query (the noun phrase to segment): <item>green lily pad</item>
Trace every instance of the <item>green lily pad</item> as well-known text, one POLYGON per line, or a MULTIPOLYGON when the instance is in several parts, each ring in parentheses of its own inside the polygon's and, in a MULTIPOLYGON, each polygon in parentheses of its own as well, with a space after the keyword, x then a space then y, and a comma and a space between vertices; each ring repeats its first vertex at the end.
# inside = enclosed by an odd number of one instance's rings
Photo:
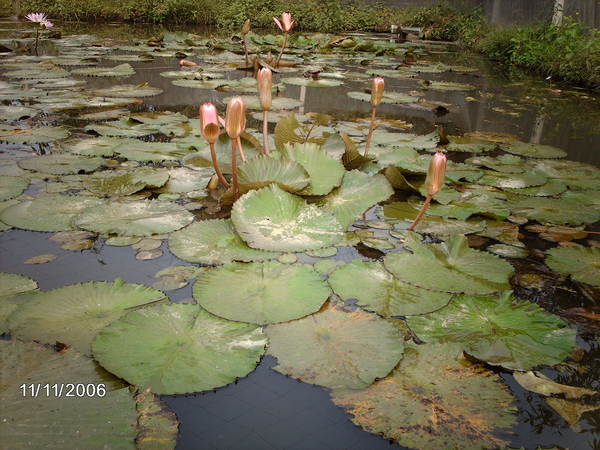
POLYGON ((234 261, 242 261, 246 262, 273 259, 280 254, 273 252, 268 252, 251 248, 237 235, 230 220, 217 219, 195 222, 183 229, 170 234, 169 247, 172 253, 183 260, 194 263, 209 264, 222 264, 234 261))
POLYGON ((369 311, 376 312, 385 317, 424 314, 437 310, 448 304, 453 294, 436 292, 415 287, 394 278, 390 273, 386 271, 382 263, 378 262, 367 262, 358 260, 338 267, 329 277, 329 282, 336 294, 344 300, 356 299, 358 305, 369 311))
POLYGON ((258 262, 249 264, 239 263, 229 264, 208 272, 200 276, 193 287, 194 297, 198 304, 213 314, 226 319, 262 325, 297 319, 318 311, 329 296, 331 292, 327 284, 310 265, 289 265, 276 262, 258 262))
POLYGON ((301 165, 296 162, 291 160, 275 159, 265 155, 252 158, 241 164, 239 168, 239 182, 243 185, 249 185, 253 187, 263 187, 274 182, 286 191, 295 192, 301 190, 309 184, 310 180, 308 174, 301 165))
POLYGON ((0 272, 0 334, 7 333, 8 329, 5 322, 8 317, 23 301, 27 301, 30 297, 29 294, 37 292, 38 285, 36 281, 24 276, 16 274, 0 272))
POLYGON ((186 193, 194 191, 201 191, 205 189, 210 179, 214 175, 214 170, 210 169, 192 170, 185 167, 178 167, 173 169, 168 169, 168 180, 166 184, 154 192, 165 193, 170 193, 174 194, 181 193, 186 193))
POLYGON ((8 319, 8 327, 12 335, 21 339, 30 340, 53 344, 58 341, 73 347, 78 351, 87 354, 91 354, 90 345, 97 332, 132 309, 166 299, 165 295, 161 292, 143 285, 128 283, 118 279, 113 282, 90 282, 68 286, 38 293, 31 299, 21 304, 8 319))
POLYGON ((108 137, 97 137, 99 138, 72 139, 61 143, 61 148, 66 152, 79 155, 90 156, 114 156, 114 148, 129 141, 127 139, 108 137))
POLYGON ((570 275, 572 279, 578 281, 596 286, 600 286, 600 249, 595 247, 573 246, 567 246, 563 247, 559 246, 548 250, 546 254, 546 264, 553 270, 560 273, 570 275))
POLYGON ((429 89, 439 91, 467 91, 477 89, 473 85, 454 82, 442 81, 435 81, 423 80, 420 84, 423 89, 429 89))
MULTIPOLYGON (((395 104, 412 103, 418 101, 419 97, 399 92, 385 91, 380 102, 383 103, 395 104)), ((355 91, 347 92, 347 96, 355 100, 366 102, 371 102, 371 94, 363 92, 355 91)))
MULTIPOLYGON (((285 110, 290 110, 302 105, 302 102, 298 100, 293 98, 279 97, 274 96, 272 99, 272 111, 285 110)), ((262 110, 258 96, 241 96, 244 102, 247 109, 262 110)), ((222 100, 223 103, 227 104, 232 97, 227 97, 222 100)))
POLYGON ((343 83, 342 81, 330 79, 323 78, 319 79, 306 78, 296 77, 292 77, 288 78, 282 78, 280 81, 284 83, 289 84, 301 86, 314 87, 334 87, 342 85, 343 83))
POLYGON ((349 388, 354 389, 366 387, 376 379, 384 377, 393 369, 402 357, 404 346, 401 330, 378 316, 359 309, 351 313, 330 307, 318 313, 305 318, 282 324, 270 325, 266 330, 270 342, 269 353, 277 358, 279 364, 272 369, 308 383, 324 386, 333 389, 349 388))
POLYGON ((55 194, 39 196, 32 200, 23 201, 7 208, 0 212, 0 220, 5 223, 13 227, 36 231, 54 232, 57 231, 66 231, 74 229, 71 223, 76 215, 87 208, 96 208, 104 205, 104 201, 93 197, 76 196, 55 194))
POLYGON ((39 111, 35 109, 26 107, 9 105, 0 105, 0 116, 3 120, 7 120, 11 121, 14 120, 21 120, 27 118, 31 118, 39 114, 39 111))
POLYGON ((125 64, 118 65, 113 67, 89 67, 78 69, 73 70, 70 72, 74 75, 81 75, 93 77, 128 77, 134 75, 135 71, 130 64, 125 63, 125 64))
POLYGON ((501 244, 496 244, 489 246, 486 250, 494 254, 502 257, 513 258, 525 258, 529 256, 529 252, 525 249, 521 247, 516 247, 511 245, 501 244))
POLYGON ((179 430, 179 423, 174 412, 170 411, 160 399, 148 389, 135 395, 137 410, 139 414, 137 425, 138 431, 135 441, 137 450, 152 450, 161 449, 170 450, 175 449, 179 430))
POLYGON ((2 176, 0 179, 0 201, 4 201, 18 196, 29 186, 29 182, 26 178, 22 177, 10 176, 2 176))
POLYGON ((1 340, 0 345, 0 358, 2 362, 0 369, 0 401, 3 406, 0 427, 3 444, 6 448, 48 447, 73 448, 135 448, 137 414, 134 401, 128 388, 100 369, 94 361, 71 350, 59 353, 40 345, 13 340, 9 341, 1 340), (78 394, 70 389, 71 385, 88 389, 85 393, 74 398, 65 397, 78 394), (35 390, 27 390, 24 396, 22 390, 18 388, 18 382, 27 383, 26 388, 35 390), (72 407, 75 401, 78 407, 72 407), (50 389, 47 396, 46 387, 50 389))
POLYGON ((464 136, 448 136, 449 143, 446 147, 448 151, 464 152, 471 153, 481 153, 493 150, 497 147, 497 143, 488 141, 487 140, 464 136))
POLYGON ((361 215, 368 209, 379 202, 387 199, 394 193, 393 189, 387 180, 384 175, 379 174, 371 176, 357 170, 353 170, 345 173, 341 186, 336 190, 325 198, 323 209, 335 215, 345 230, 361 215))
POLYGON ((170 233, 184 227, 193 221, 193 215, 180 205, 157 200, 147 200, 145 201, 114 201, 91 208, 85 210, 76 217, 73 222, 76 226, 86 230, 106 234, 115 234, 121 236, 148 236, 154 234, 170 233))
POLYGON ((514 271, 513 267, 507 262, 489 253, 470 249, 466 238, 461 235, 453 235, 445 242, 438 244, 424 244, 413 234, 409 234, 406 240, 407 245, 414 252, 393 253, 387 254, 384 260, 385 267, 397 278, 407 283, 431 290, 455 293, 465 293, 479 295, 494 293, 509 288, 509 279, 514 271))
POLYGON ((93 193, 105 196, 124 196, 132 194, 141 190, 147 187, 153 187, 155 188, 163 186, 169 178, 169 174, 167 170, 163 169, 156 169, 147 167, 143 167, 132 170, 117 170, 113 171, 97 172, 85 178, 83 183, 86 189, 93 193))
POLYGON ((464 161, 470 164, 486 167, 498 172, 509 173, 522 173, 531 169, 531 164, 521 157, 509 154, 504 154, 496 157, 484 156, 477 156, 469 158, 464 161))
POLYGON ((511 142, 507 143, 501 144, 502 149, 513 154, 535 158, 563 158, 568 155, 565 151, 555 147, 547 145, 529 143, 519 142, 511 142))
POLYGON ((106 369, 141 389, 149 388, 157 394, 180 394, 208 390, 223 386, 245 376, 255 368, 265 350, 267 340, 260 327, 221 319, 192 304, 163 304, 136 310, 115 321, 99 333, 93 343, 94 358, 106 369))
POLYGON ((45 155, 37 156, 19 161, 18 163, 21 168, 28 170, 55 175, 74 174, 85 172, 93 172, 106 162, 102 158, 98 158, 67 154, 47 154, 45 155))
POLYGON ((389 376, 362 390, 335 390, 331 398, 336 405, 346 408, 353 422, 370 433, 381 434, 387 439, 392 439, 404 446, 412 448, 433 449, 456 448, 478 450, 482 448, 506 448, 511 442, 502 438, 500 433, 505 434, 516 422, 512 395, 502 383, 500 377, 492 372, 462 360, 460 347, 454 344, 438 344, 418 345, 410 344, 405 351, 405 355, 398 368, 389 376))
POLYGON ((540 174, 532 172, 519 174, 512 173, 494 172, 487 171, 482 177, 477 180, 478 184, 486 185, 504 189, 505 188, 510 188, 514 189, 525 188, 533 186, 540 186, 546 183, 547 178, 540 174))
POLYGON ((232 209, 231 218, 237 232, 251 247, 271 251, 280 251, 285 252, 309 250, 332 246, 342 239, 344 229, 333 214, 322 209, 312 204, 308 204, 302 199, 284 191, 275 184, 258 190, 249 192, 236 201, 232 209))
POLYGON ((40 127, 20 129, 12 128, 5 130, 0 130, 0 141, 19 144, 24 144, 47 143, 66 138, 70 135, 69 131, 62 127, 44 126, 46 127, 40 127))
POLYGON ((283 158, 299 163, 306 171, 310 178, 310 185, 300 193, 307 195, 324 195, 328 193, 335 187, 340 185, 345 172, 343 164, 329 155, 327 152, 316 144, 307 143, 305 144, 285 145, 281 152, 283 158))
POLYGON ((564 192, 567 190, 567 186, 562 182, 558 180, 550 180, 543 185, 523 188, 502 188, 507 192, 519 195, 527 196, 540 197, 544 197, 555 196, 564 192))
POLYGON ((162 89, 149 86, 148 83, 143 83, 136 85, 127 84, 121 85, 114 85, 108 88, 94 90, 92 93, 97 96, 118 97, 146 97, 153 96, 163 93, 162 89))
POLYGON ((558 317, 548 313, 535 304, 515 298, 510 291, 505 291, 498 296, 462 296, 455 298, 446 308, 428 315, 408 318, 409 325, 419 338, 427 342, 450 342, 459 343, 466 352, 482 361, 514 370, 529 370, 539 365, 554 365, 564 360, 575 347, 576 331, 570 328, 558 317))
POLYGON ((594 209, 573 201, 551 198, 520 198, 509 201, 509 206, 513 216, 522 216, 532 220, 545 223, 565 224, 576 225, 592 223, 600 220, 600 212, 594 209))

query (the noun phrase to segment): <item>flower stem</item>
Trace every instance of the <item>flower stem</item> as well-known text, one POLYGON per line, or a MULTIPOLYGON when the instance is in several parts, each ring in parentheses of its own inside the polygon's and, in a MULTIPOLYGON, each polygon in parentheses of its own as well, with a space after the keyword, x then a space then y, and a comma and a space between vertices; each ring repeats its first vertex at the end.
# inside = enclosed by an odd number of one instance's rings
POLYGON ((263 145, 264 153, 268 155, 270 153, 269 150, 268 126, 268 110, 264 110, 263 113, 263 145))
POLYGON ((246 159, 241 142, 241 138, 238 136, 235 141, 236 142, 239 149, 240 155, 243 162, 246 162, 246 159))
POLYGON ((247 46, 246 37, 247 36, 243 35, 243 44, 245 55, 245 66, 248 67, 248 50, 247 46))
POLYGON ((38 23, 38 25, 36 28, 35 48, 35 53, 37 57, 38 55, 38 48, 39 34, 40 26, 38 23))
POLYGON ((214 143, 210 143, 210 148, 211 156, 214 168, 218 178, 223 185, 226 189, 230 187, 229 183, 227 181, 222 173, 218 164, 216 152, 214 143))
POLYGON ((371 124, 370 127, 365 146, 364 156, 367 156, 371 142, 373 133, 376 127, 376 106, 372 106, 371 124))
POLYGON ((419 213, 413 223, 408 229, 410 231, 414 231, 414 230, 419 222, 421 221, 429 207, 432 197, 428 195, 419 213))
POLYGON ((288 34, 286 31, 284 34, 284 38, 282 46, 279 54, 274 65, 274 67, 278 68, 281 59, 283 55, 285 49, 287 45, 288 34))
POLYGON ((232 139, 232 154, 231 158, 232 174, 233 194, 234 196, 234 201, 238 199, 240 195, 240 189, 238 180, 237 165, 237 141, 232 139))

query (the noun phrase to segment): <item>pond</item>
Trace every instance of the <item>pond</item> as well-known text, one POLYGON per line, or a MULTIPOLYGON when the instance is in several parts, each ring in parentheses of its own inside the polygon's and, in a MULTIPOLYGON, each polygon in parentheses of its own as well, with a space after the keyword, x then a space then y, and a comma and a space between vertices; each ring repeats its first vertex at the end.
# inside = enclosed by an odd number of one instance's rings
MULTIPOLYGON (((0 57, 0 270, 1 432, 15 449, 35 435, 35 446, 127 447, 190 448, 579 448, 600 448, 600 342, 600 205, 600 104, 598 94, 498 67, 447 42, 400 41, 390 34, 295 35, 273 80, 275 87, 269 128, 272 157, 260 156, 262 118, 251 70, 239 70, 245 64, 241 41, 204 29, 168 30, 151 26, 63 24, 61 37, 40 40, 37 57, 24 56, 34 44, 31 26, 9 20, 0 23, 0 45, 17 50, 0 57), (243 196, 232 205, 232 193, 206 187, 215 170, 198 122, 198 106, 211 101, 224 116, 227 98, 243 94, 248 108, 247 134, 241 136, 248 161, 239 163, 243 196), (426 195, 425 176, 431 155, 440 148, 448 152, 447 180, 415 233, 407 232, 426 195), (362 158, 371 112, 371 77, 385 78, 385 90, 368 159, 362 158), (182 57, 200 66, 179 68, 182 57), (134 398, 127 386, 143 387, 134 398)), ((250 52, 278 55, 280 35, 249 34, 250 52)), ((224 133, 217 143, 217 158, 227 176, 231 173, 229 138, 224 133)))

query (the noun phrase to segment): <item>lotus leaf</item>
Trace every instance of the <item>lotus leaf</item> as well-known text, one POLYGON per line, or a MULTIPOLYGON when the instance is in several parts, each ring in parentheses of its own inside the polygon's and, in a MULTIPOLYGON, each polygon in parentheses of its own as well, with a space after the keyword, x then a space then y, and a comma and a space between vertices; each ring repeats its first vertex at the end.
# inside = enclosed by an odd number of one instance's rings
POLYGON ((26 189, 29 184, 28 180, 23 177, 8 176, 4 176, 0 178, 0 201, 4 201, 18 196, 26 189))
POLYGON ((149 388, 157 394, 180 394, 213 389, 226 385, 254 370, 265 350, 266 338, 260 327, 221 319, 192 304, 164 304, 135 310, 109 325, 98 334, 93 343, 94 358, 109 371, 142 389, 149 388))
POLYGON ((362 390, 339 390, 333 392, 332 399, 336 405, 345 407, 352 416, 351 421, 369 432, 383 435, 386 439, 392 439, 404 446, 412 448, 454 448, 478 450, 482 448, 506 448, 510 441, 501 437, 500 433, 508 431, 516 422, 512 397, 498 375, 479 366, 468 363, 462 359, 460 347, 454 344, 440 344, 416 345, 412 344, 406 348, 403 360, 391 375, 362 390))
POLYGON ((570 275, 572 279, 578 281, 596 286, 600 286, 600 249, 595 247, 586 247, 578 245, 578 246, 555 247, 547 251, 546 263, 551 269, 560 273, 570 275))
POLYGON ((292 160, 275 159, 265 155, 253 158, 240 165, 239 170, 239 181, 241 184, 248 185, 255 187, 263 187, 274 182, 283 189, 292 192, 296 192, 307 186, 311 180, 303 166, 292 160))
POLYGON ((439 311, 423 316, 407 318, 409 325, 419 338, 427 342, 458 342, 467 353, 485 362, 514 370, 529 370, 539 365, 552 365, 563 361, 575 347, 576 331, 570 328, 558 317, 548 313, 534 303, 515 298, 510 291, 504 291, 498 296, 471 296, 465 295, 457 297, 446 307, 439 311))
POLYGON ((72 70, 71 74, 77 75, 81 75, 95 77, 128 77, 134 75, 135 71, 131 65, 126 63, 112 67, 91 67, 72 70))
POLYGON ((199 276, 193 288, 194 296, 198 304, 213 314, 226 319, 262 325, 297 319, 318 311, 329 296, 331 292, 327 284, 310 265, 288 265, 277 262, 259 262, 250 264, 236 263, 223 266, 199 276))
POLYGON ((430 290, 455 293, 465 293, 478 295, 489 294, 503 290, 508 289, 510 277, 514 271, 512 266, 507 262, 491 254, 469 248, 466 238, 461 235, 453 235, 445 242, 438 244, 422 244, 414 234, 410 234, 405 241, 413 253, 404 252, 387 254, 384 260, 385 267, 397 278, 405 282, 430 290))
MULTIPOLYGON (((385 91, 382 98, 381 102, 384 103, 397 104, 410 103, 418 101, 419 97, 403 93, 390 91, 385 91)), ((357 100, 365 102, 371 102, 371 94, 369 93, 354 91, 350 91, 352 92, 347 92, 348 97, 357 100)))
POLYGON ((269 186, 243 195, 233 206, 231 218, 237 232, 251 247, 271 251, 281 251, 285 252, 311 250, 330 246, 342 240, 344 228, 333 214, 314 205, 308 204, 302 199, 284 191, 276 185, 269 186))
POLYGON ((106 137, 97 137, 99 138, 85 139, 75 139, 66 141, 61 143, 61 147, 65 152, 87 156, 114 156, 114 148, 129 141, 127 139, 106 137))
POLYGON ((184 227, 193 221, 193 215, 177 204, 156 200, 148 200, 144 201, 114 201, 84 210, 74 219, 73 223, 80 228, 90 231, 107 234, 115 234, 121 236, 148 236, 153 234, 168 233, 184 227))
POLYGON ((109 88, 99 89, 93 91, 93 94, 97 96, 118 97, 146 97, 153 96, 163 93, 162 89, 152 87, 147 84, 149 83, 144 83, 137 85, 131 85, 127 84, 121 85, 114 85, 109 88))
POLYGON ((402 357, 404 345, 400 329, 384 319, 360 309, 350 313, 331 307, 305 318, 281 324, 270 325, 266 330, 270 342, 269 353, 278 359, 278 364, 274 370, 309 383, 336 389, 348 388, 353 389, 363 388, 369 385, 376 379, 387 376, 402 357))
POLYGON ((118 279, 113 282, 90 282, 68 286, 38 293, 12 313, 8 320, 8 326, 12 335, 19 338, 53 344, 57 341, 64 343, 83 353, 90 354, 90 344, 96 334, 103 328, 126 313, 131 309, 167 299, 162 292, 139 284, 126 283, 122 280, 118 279))
POLYGON ((141 190, 147 187, 160 187, 164 185, 169 178, 169 174, 167 170, 163 169, 155 169, 147 167, 143 167, 132 170, 117 170, 113 171, 97 172, 85 178, 84 183, 85 188, 94 193, 106 196, 124 196, 132 194, 141 190))
POLYGON ((11 143, 24 144, 47 143, 66 138, 71 134, 64 127, 57 127, 47 126, 45 127, 28 128, 22 129, 12 128, 4 130, 0 129, 0 141, 8 142, 11 143))
POLYGON ((563 150, 552 146, 539 144, 519 142, 515 142, 503 143, 500 147, 510 153, 523 156, 535 158, 563 158, 567 156, 567 153, 563 150))
POLYGON ((92 172, 100 167, 104 162, 103 158, 81 156, 70 154, 48 154, 37 156, 19 161, 19 166, 24 169, 55 175, 72 174, 87 172, 92 172))
POLYGON ((35 109, 26 107, 9 105, 10 106, 0 105, 0 117, 4 120, 12 121, 13 120, 21 120, 25 118, 31 118, 37 115, 39 111, 35 109))
MULTIPOLYGON (((272 108, 274 111, 281 110, 290 110, 302 105, 303 103, 297 99, 291 98, 273 96, 272 101, 272 108)), ((251 109, 258 110, 262 110, 258 96, 241 96, 245 104, 246 108, 251 109)), ((223 99, 223 103, 228 103, 231 97, 227 97, 223 99)))
POLYGON ((600 219, 600 212, 577 202, 568 200, 551 198, 531 198, 517 198, 510 201, 508 206, 514 216, 522 216, 540 222, 546 222, 560 224, 578 225, 596 222, 600 219))

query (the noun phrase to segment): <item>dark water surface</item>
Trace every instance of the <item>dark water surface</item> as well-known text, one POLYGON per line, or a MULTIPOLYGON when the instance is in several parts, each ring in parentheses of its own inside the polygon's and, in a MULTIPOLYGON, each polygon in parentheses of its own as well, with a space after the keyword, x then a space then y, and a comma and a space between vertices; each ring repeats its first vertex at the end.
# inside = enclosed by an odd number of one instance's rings
MULTIPOLYGON (((266 356, 255 371, 236 383, 217 390, 200 394, 162 397, 178 417, 180 424, 179 449, 386 449, 399 447, 382 438, 363 431, 351 423, 347 414, 331 402, 328 390, 295 381, 270 369, 276 362, 273 357, 266 356)), ((477 90, 468 92, 429 92, 425 98, 450 103, 450 113, 441 116, 396 105, 384 105, 379 109, 382 116, 403 120, 414 125, 413 131, 420 134, 432 132, 437 124, 443 124, 450 135, 472 131, 490 131, 510 133, 525 141, 554 145, 568 151, 571 159, 600 165, 600 101, 593 93, 509 73, 472 55, 445 52, 441 47, 440 52, 431 56, 442 61, 478 67, 478 72, 466 73, 422 74, 425 79, 463 82, 475 85, 477 90)), ((0 271, 23 274, 37 280, 42 291, 89 280, 113 280, 119 276, 127 281, 150 285, 156 281, 153 274, 168 266, 189 264, 172 255, 163 241, 164 256, 154 260, 137 261, 132 248, 96 245, 94 249, 81 252, 62 250, 59 243, 48 240, 50 234, 18 230, 0 233, 0 271), (43 253, 54 253, 59 257, 51 264, 25 265, 22 261, 43 253)), ((516 399, 519 422, 513 430, 512 445, 529 449, 554 447, 576 449, 600 448, 600 413, 586 414, 576 427, 571 427, 538 395, 522 389, 507 371, 501 374, 516 399)), ((173 86, 170 79, 159 76, 160 72, 178 69, 178 61, 173 58, 158 58, 152 63, 131 63, 137 74, 126 79, 87 79, 86 88, 103 87, 121 83, 134 84, 145 82, 164 90, 164 94, 144 99, 143 109, 180 111, 195 119, 199 104, 208 101, 218 104, 223 97, 231 95, 211 90, 190 89, 173 86)), ((369 105, 346 97, 346 90, 362 90, 367 82, 348 82, 341 88, 307 88, 304 110, 332 114, 338 119, 364 117, 369 114, 369 105)), ((557 375, 559 382, 600 390, 600 344, 590 339, 577 342, 586 352, 582 364, 589 368, 584 375, 557 375)), ((117 25, 65 26, 66 31, 109 37, 143 38, 159 31, 156 27, 133 28, 117 25)), ((385 87, 390 90, 406 92, 418 89, 417 81, 388 79, 385 87)), ((191 284, 184 288, 167 293, 175 302, 192 298, 191 284)), ((354 248, 338 253, 337 258, 348 260, 361 257, 354 248)), ((582 306, 585 300, 576 295, 567 297, 567 307, 582 306)), ((300 87, 287 86, 283 95, 299 99, 300 87)), ((241 71, 226 72, 226 77, 242 77, 241 71)), ((15 24, 3 23, 0 27, 9 28, 15 24)))

